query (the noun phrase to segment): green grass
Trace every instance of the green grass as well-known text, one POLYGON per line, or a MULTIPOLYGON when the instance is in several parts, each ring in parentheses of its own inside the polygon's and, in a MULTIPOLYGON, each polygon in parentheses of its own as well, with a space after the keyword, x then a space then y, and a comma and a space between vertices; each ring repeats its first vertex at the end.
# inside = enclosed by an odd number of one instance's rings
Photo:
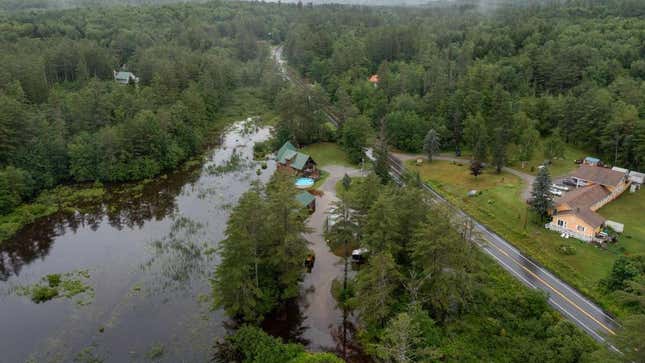
POLYGON ((631 239, 622 238, 618 245, 608 250, 604 250, 589 244, 572 239, 563 239, 556 233, 545 229, 534 214, 521 199, 522 183, 520 179, 510 174, 494 174, 489 168, 477 178, 470 175, 468 165, 460 165, 442 161, 434 161, 418 167, 412 162, 408 162, 408 168, 414 171, 419 171, 423 180, 428 182, 452 202, 505 238, 525 253, 618 315, 623 313, 612 300, 598 289, 599 280, 606 277, 611 269, 616 258, 622 254, 645 253, 645 243, 641 240, 643 231, 642 222, 643 212, 638 209, 644 201, 642 196, 622 196, 627 200, 622 203, 620 199, 606 208, 615 207, 616 211, 605 212, 605 208, 599 212, 605 216, 626 224, 626 235, 632 235, 631 239), (475 197, 466 197, 467 192, 472 189, 481 190, 481 194, 475 197), (566 251, 573 249, 574 254, 568 255, 562 252, 562 245, 566 251))
POLYGON ((301 152, 308 154, 312 157, 317 164, 319 168, 323 168, 328 165, 353 166, 344 150, 337 144, 328 142, 312 144, 302 148, 301 152))
MULTIPOLYGON (((574 162, 574 160, 583 158, 590 154, 570 144, 565 144, 564 151, 564 158, 560 159, 554 159, 549 167, 551 176, 564 176, 578 167, 574 162)), ((542 139, 538 144, 532 158, 526 163, 524 168, 522 168, 521 162, 513 159, 513 155, 518 155, 515 149, 510 147, 508 151, 509 161, 509 166, 530 174, 536 175, 538 170, 537 167, 543 163, 545 159, 544 155, 543 146, 546 139, 542 139)))
POLYGON ((645 253, 645 212, 645 190, 641 190, 634 193, 625 192, 619 198, 600 209, 598 213, 610 220, 625 224, 625 229, 619 240, 618 247, 624 247, 627 254, 634 253, 645 253))

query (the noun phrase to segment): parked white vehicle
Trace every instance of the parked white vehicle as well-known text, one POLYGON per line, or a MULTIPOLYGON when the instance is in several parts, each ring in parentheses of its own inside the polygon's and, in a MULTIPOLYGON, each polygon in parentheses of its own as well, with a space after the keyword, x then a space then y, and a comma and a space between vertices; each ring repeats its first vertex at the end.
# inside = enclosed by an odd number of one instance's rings
POLYGON ((552 195, 561 196, 563 195, 563 192, 554 188, 551 188, 549 191, 552 195))
POLYGON ((552 184, 552 188, 554 188, 558 190, 565 191, 569 191, 570 188, 566 186, 557 184, 552 184))

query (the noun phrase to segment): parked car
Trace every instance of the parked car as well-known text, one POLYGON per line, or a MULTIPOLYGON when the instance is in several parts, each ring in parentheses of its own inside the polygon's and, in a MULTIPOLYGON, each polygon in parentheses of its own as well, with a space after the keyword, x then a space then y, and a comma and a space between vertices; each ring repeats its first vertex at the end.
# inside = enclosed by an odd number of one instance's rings
POLYGON ((569 191, 570 189, 570 188, 563 185, 556 184, 552 184, 552 188, 554 188, 558 190, 565 191, 569 191))
POLYGON ((352 259, 356 262, 360 263, 364 262, 367 257, 369 253, 369 250, 365 248, 360 248, 352 251, 352 259))
POLYGON ((554 188, 550 188, 549 191, 552 195, 561 196, 563 195, 563 192, 559 190, 554 188))
POLYGON ((579 165, 583 163, 583 159, 578 159, 574 160, 574 163, 579 165))

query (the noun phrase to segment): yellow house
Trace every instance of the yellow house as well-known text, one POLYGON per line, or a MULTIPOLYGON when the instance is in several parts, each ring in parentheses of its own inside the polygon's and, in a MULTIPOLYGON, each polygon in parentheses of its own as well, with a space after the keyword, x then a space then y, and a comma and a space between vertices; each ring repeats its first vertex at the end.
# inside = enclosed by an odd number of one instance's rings
POLYGON ((628 187, 629 183, 625 173, 597 166, 584 165, 575 171, 571 175, 578 185, 585 185, 569 192, 555 200, 553 210, 551 211, 552 221, 546 225, 546 228, 567 234, 583 241, 593 241, 601 230, 606 220, 595 211, 616 198, 628 187))

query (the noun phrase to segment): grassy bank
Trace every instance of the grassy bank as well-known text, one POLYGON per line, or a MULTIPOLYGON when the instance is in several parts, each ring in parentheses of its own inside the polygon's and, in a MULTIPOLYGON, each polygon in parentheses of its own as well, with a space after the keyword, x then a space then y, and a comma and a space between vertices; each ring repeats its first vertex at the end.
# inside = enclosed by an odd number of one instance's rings
POLYGON ((639 214, 634 211, 643 203, 642 196, 626 195, 609 206, 616 208, 606 213, 602 209, 600 213, 611 219, 626 223, 626 236, 632 234, 631 238, 624 237, 613 247, 608 250, 604 250, 574 239, 562 239, 557 233, 545 230, 537 217, 521 199, 522 183, 520 179, 512 175, 504 173, 497 175, 491 170, 487 170, 477 178, 470 176, 468 165, 460 165, 449 162, 435 161, 418 167, 411 163, 407 164, 409 169, 419 172, 423 180, 429 182, 432 186, 455 204, 508 240, 525 253, 618 315, 623 314, 612 299, 602 293, 598 288, 598 282, 607 276, 614 262, 621 254, 645 253, 645 242, 642 238, 642 228, 638 222, 639 214), (467 192, 472 189, 479 190, 480 194, 474 197, 467 197, 467 192), (627 215, 631 216, 632 220, 623 218, 627 215))
POLYGON ((31 203, 21 205, 8 214, 0 216, 0 243, 5 240, 11 237, 22 228, 40 218, 48 216, 60 211, 73 210, 78 206, 89 203, 95 203, 101 201, 105 193, 105 189, 99 185, 91 186, 61 186, 43 192, 31 203))

